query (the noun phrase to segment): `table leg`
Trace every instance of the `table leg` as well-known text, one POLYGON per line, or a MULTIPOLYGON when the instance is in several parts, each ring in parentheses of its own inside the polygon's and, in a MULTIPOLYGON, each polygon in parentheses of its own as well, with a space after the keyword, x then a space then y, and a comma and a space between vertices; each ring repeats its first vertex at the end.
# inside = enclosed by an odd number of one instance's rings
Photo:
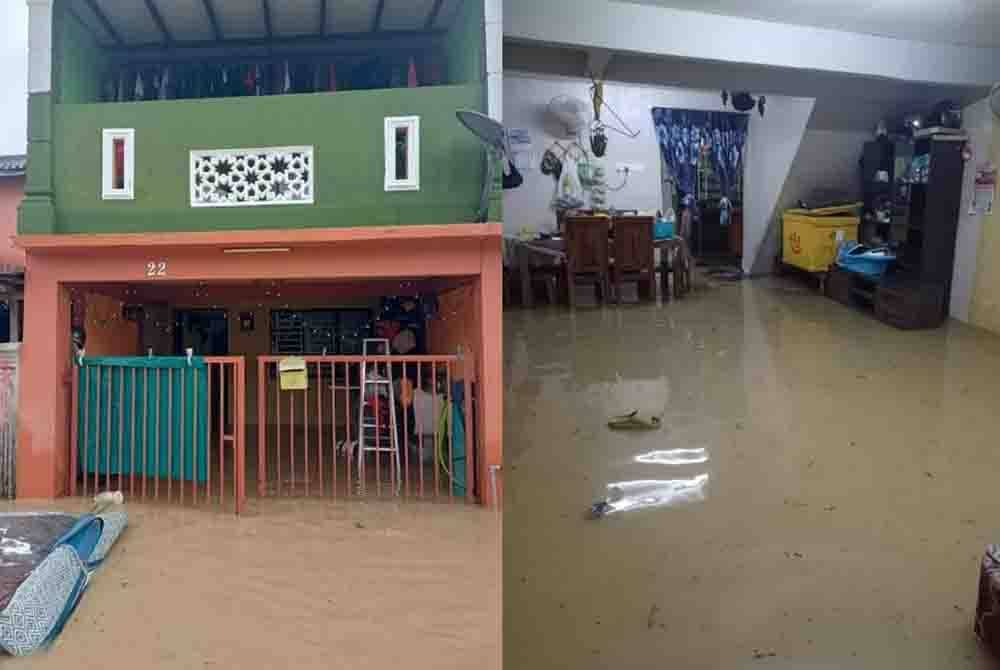
POLYGON ((519 276, 520 278, 522 306, 526 308, 533 308, 533 299, 530 268, 530 260, 528 252, 522 246, 518 246, 517 252, 519 276))

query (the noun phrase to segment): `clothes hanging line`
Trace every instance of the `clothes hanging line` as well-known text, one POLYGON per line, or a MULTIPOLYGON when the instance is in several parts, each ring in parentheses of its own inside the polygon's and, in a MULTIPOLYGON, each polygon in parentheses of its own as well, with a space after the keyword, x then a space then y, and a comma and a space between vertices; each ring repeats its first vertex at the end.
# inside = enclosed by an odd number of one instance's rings
POLYGON ((591 77, 592 84, 590 89, 592 102, 594 107, 595 125, 604 128, 611 130, 631 139, 639 137, 640 131, 632 130, 624 121, 612 106, 604 98, 604 82, 591 77), (620 126, 620 128, 603 123, 600 118, 602 108, 606 109, 614 118, 620 126))

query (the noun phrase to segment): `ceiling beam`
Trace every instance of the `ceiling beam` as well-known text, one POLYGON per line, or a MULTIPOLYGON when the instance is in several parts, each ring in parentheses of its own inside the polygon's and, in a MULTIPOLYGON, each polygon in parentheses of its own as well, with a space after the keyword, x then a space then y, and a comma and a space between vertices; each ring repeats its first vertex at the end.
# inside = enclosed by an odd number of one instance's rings
POLYGON ((116 45, 123 46, 124 42, 119 34, 107 16, 100 7, 95 0, 84 0, 85 4, 88 6, 98 19, 107 33, 109 34, 116 45))
POLYGON ((322 37, 326 35, 327 20, 328 4, 327 0, 320 0, 320 13, 319 17, 320 25, 319 35, 322 37))
POLYGON ((213 0, 203 0, 203 5, 211 25, 214 38, 218 43, 224 40, 224 36, 221 30, 213 0))
POLYGON ((442 8, 444 0, 435 0, 432 8, 425 23, 425 30, 431 30, 436 22, 442 8))
POLYGON ((377 32, 380 30, 385 7, 385 0, 378 0, 378 2, 372 26, 371 32, 377 32))
POLYGON ((268 40, 273 39, 273 29, 271 9, 269 0, 261 0, 261 5, 264 19, 266 36, 268 40))
POLYGON ((172 36, 154 0, 145 0, 146 6, 154 22, 157 26, 163 37, 164 42, 167 46, 171 46, 173 42, 172 36))

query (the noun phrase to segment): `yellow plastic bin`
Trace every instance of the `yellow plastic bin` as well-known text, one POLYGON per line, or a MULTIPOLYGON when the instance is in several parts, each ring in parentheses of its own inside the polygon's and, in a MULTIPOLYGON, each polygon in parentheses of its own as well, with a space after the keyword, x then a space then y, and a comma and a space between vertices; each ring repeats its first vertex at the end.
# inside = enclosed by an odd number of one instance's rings
POLYGON ((783 263, 810 272, 826 272, 835 261, 838 244, 843 241, 857 241, 860 219, 856 214, 847 216, 847 212, 857 212, 857 205, 824 209, 822 210, 809 210, 795 209, 787 210, 783 215, 783 240, 782 259, 783 263))

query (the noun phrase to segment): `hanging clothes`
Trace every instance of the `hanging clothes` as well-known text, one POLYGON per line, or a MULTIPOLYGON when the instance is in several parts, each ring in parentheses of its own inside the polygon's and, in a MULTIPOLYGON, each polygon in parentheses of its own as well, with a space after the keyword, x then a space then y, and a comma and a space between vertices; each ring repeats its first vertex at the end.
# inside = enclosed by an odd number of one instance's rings
POLYGON ((170 66, 165 66, 159 84, 158 99, 163 100, 168 99, 170 95, 169 93, 172 83, 170 73, 170 66))
POLYGON ((328 92, 336 92, 338 89, 338 85, 336 67, 332 62, 329 66, 329 79, 328 92))
POLYGON ((145 99, 145 88, 141 71, 137 71, 135 84, 133 94, 133 100, 140 101, 145 99))
POLYGON ((571 150, 562 158, 562 170, 556 184, 552 205, 554 209, 561 210, 582 208, 585 204, 585 194, 579 176, 579 163, 571 150))
POLYGON ((408 88, 415 88, 418 86, 417 71, 415 63, 413 58, 411 57, 409 61, 408 67, 407 84, 408 88))

